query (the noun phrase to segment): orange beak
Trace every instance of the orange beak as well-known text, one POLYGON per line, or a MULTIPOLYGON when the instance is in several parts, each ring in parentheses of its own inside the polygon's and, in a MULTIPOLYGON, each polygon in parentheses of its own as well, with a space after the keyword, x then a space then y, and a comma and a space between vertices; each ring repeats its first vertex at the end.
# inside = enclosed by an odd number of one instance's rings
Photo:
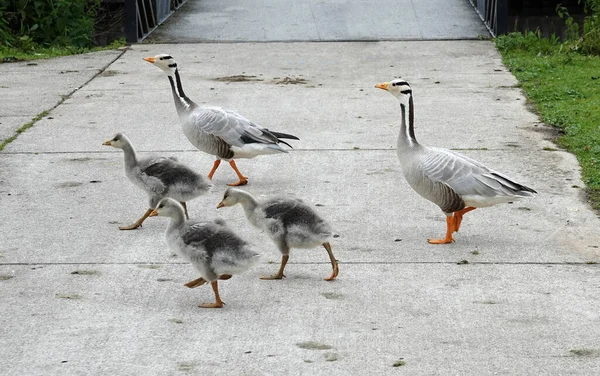
POLYGON ((102 143, 104 144, 101 145, 107 146, 111 146, 111 144, 112 140, 108 140, 102 143))
POLYGON ((221 202, 217 205, 217 209, 221 208, 225 206, 223 202, 221 202))
POLYGON ((149 215, 151 217, 158 216, 158 214, 156 210, 156 209, 152 211, 149 215))
POLYGON ((147 57, 142 59, 150 63, 154 64, 155 62, 155 58, 153 57, 147 57))
POLYGON ((384 82, 384 83, 377 84, 375 87, 380 89, 387 90, 388 90, 388 86, 389 84, 388 82, 384 82))

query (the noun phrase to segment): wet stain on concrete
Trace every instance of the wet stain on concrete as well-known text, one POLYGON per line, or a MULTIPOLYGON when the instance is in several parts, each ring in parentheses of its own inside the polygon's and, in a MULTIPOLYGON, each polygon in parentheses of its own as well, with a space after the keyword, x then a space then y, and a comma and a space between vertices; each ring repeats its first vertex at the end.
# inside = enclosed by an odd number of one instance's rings
POLYGON ((238 75, 219 77, 213 79, 214 81, 223 82, 246 82, 259 81, 263 81, 263 79, 256 77, 258 76, 252 75, 245 75, 241 74, 243 75, 238 75))
POLYGON ((302 342, 296 343, 296 346, 303 349, 316 350, 326 350, 331 349, 334 347, 333 346, 322 343, 321 343, 314 341, 308 341, 306 342, 302 342))

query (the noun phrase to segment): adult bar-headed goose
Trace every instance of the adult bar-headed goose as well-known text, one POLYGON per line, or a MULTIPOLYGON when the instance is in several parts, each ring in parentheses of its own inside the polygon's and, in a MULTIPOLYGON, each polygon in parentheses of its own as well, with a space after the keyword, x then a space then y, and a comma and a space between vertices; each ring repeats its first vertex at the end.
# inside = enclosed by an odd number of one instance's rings
POLYGON ((332 274, 324 280, 330 281, 336 278, 338 274, 338 263, 333 254, 329 241, 332 235, 331 226, 326 222, 310 207, 298 199, 278 197, 259 202, 251 194, 240 189, 228 188, 225 193, 222 201, 218 204, 218 208, 232 206, 236 204, 241 204, 249 221, 252 225, 265 231, 283 254, 280 268, 277 274, 270 276, 261 276, 261 279, 280 279, 284 277, 284 269, 289 258, 290 248, 313 248, 322 244, 328 253, 333 269, 332 274))
POLYGON ((204 303, 199 306, 205 308, 221 308, 224 304, 220 297, 218 290, 218 280, 227 280, 235 274, 240 274, 259 262, 261 257, 250 244, 243 240, 225 225, 224 221, 218 220, 204 222, 193 220, 185 220, 183 207, 173 199, 165 198, 159 202, 157 207, 149 216, 161 216, 170 217, 171 221, 165 233, 167 243, 170 248, 184 259, 190 262, 199 273, 201 277, 185 284, 186 287, 192 288, 200 286, 207 282, 211 282, 216 301, 215 303, 204 303))
POLYGON ((244 158, 251 158, 264 154, 284 153, 288 152, 278 144, 283 143, 291 148, 291 146, 281 139, 299 139, 292 135, 268 130, 252 122, 236 112, 218 107, 199 106, 186 96, 183 90, 177 64, 172 57, 166 54, 161 54, 156 56, 143 59, 162 69, 167 75, 171 86, 177 112, 185 135, 192 144, 200 150, 217 157, 208 176, 211 180, 214 174, 222 160, 228 161, 240 180, 230 186, 247 185, 247 178, 242 175, 235 164, 235 159, 244 158))
POLYGON ((131 230, 140 227, 161 199, 165 197, 171 197, 181 202, 187 216, 187 207, 185 202, 197 197, 209 191, 212 187, 212 183, 205 177, 188 168, 173 157, 166 158, 159 156, 153 156, 148 158, 138 159, 135 151, 129 139, 123 133, 117 133, 112 139, 105 141, 103 145, 122 149, 124 153, 124 160, 125 172, 128 179, 147 193, 149 197, 149 208, 133 225, 118 227, 122 230, 131 230))
POLYGON ((414 109, 412 91, 408 83, 401 79, 396 79, 389 82, 378 84, 376 88, 386 90, 396 96, 400 102, 401 114, 401 127, 397 143, 397 151, 403 173, 409 185, 420 195, 438 205, 446 215, 447 231, 444 239, 428 239, 429 243, 436 244, 441 244, 453 242, 452 232, 458 231, 464 214, 477 208, 486 207, 501 203, 509 202, 524 197, 532 196, 537 191, 515 182, 503 175, 466 156, 446 149, 423 146, 417 142, 414 132, 414 109))

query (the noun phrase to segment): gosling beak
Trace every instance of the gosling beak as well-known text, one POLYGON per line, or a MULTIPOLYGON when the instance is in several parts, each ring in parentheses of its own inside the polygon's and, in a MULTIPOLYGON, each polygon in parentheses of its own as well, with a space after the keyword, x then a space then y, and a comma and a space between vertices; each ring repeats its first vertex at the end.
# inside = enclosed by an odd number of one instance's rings
POLYGON ((156 210, 156 209, 152 211, 149 215, 151 217, 158 216, 158 214, 156 210))
POLYGON ((217 205, 217 209, 224 207, 226 205, 222 202, 221 202, 217 205))
POLYGON ((111 146, 111 141, 113 140, 108 140, 102 143, 104 144, 101 145, 107 146, 111 146))
POLYGON ((150 63, 154 64, 155 62, 155 58, 153 57, 147 57, 142 59, 150 63))
POLYGON ((377 88, 385 90, 388 90, 388 87, 389 83, 387 82, 383 82, 385 83, 381 83, 375 86, 377 88))

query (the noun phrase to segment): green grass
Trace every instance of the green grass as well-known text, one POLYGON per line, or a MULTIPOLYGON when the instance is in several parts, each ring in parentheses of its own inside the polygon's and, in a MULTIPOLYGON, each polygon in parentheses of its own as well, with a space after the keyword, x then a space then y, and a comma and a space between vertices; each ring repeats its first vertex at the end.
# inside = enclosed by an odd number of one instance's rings
POLYGON ((120 39, 104 47, 100 47, 84 48, 68 46, 66 47, 48 47, 32 46, 28 48, 16 48, 3 45, 0 45, 0 63, 41 59, 72 55, 105 50, 116 49, 126 45, 124 39, 120 39))
POLYGON ((0 144, 0 151, 1 151, 9 144, 15 140, 18 136, 19 135, 24 132, 28 129, 30 128, 38 121, 49 114, 49 111, 43 111, 43 112, 39 114, 35 117, 29 122, 25 124, 18 129, 16 130, 16 134, 6 139, 1 143, 0 144))
POLYGON ((586 185, 592 206, 596 209, 600 208, 600 56, 588 56, 568 50, 558 40, 541 38, 531 33, 526 35, 514 34, 497 38, 496 44, 503 58, 504 63, 517 78, 528 99, 537 111, 543 122, 561 128, 563 133, 556 141, 558 145, 575 154, 582 168, 582 178, 586 185))

